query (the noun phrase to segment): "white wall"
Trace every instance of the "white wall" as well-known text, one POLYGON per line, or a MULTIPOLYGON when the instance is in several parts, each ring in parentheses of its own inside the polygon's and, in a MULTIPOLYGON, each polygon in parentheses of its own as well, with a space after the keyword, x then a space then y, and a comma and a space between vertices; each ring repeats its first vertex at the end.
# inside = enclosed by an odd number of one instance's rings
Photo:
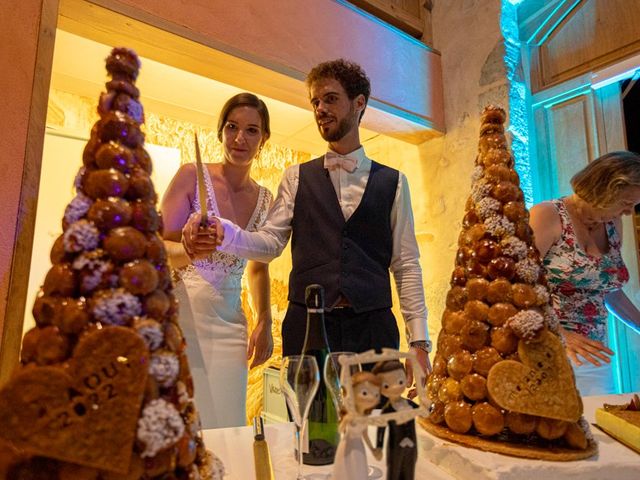
MULTIPOLYGON (((54 241, 62 232, 62 220, 66 206, 75 197, 74 179, 82 163, 82 153, 87 139, 73 136, 65 136, 58 133, 47 132, 45 136, 35 229, 23 330, 23 334, 35 325, 31 310, 38 291, 51 265, 49 254, 54 241)), ((148 144, 145 147, 154 161, 154 171, 151 176, 160 199, 180 164, 180 150, 148 144)))

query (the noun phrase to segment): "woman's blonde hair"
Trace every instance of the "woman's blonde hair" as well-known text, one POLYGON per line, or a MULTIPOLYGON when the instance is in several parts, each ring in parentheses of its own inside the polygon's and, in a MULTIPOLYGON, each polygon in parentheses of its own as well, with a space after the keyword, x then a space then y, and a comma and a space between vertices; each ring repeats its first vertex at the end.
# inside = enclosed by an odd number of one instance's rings
POLYGON ((632 152, 626 151, 615 151, 601 156, 590 163, 571 178, 571 185, 574 192, 582 199, 597 208, 607 208, 613 205, 619 197, 622 190, 629 187, 640 187, 640 156, 632 152))

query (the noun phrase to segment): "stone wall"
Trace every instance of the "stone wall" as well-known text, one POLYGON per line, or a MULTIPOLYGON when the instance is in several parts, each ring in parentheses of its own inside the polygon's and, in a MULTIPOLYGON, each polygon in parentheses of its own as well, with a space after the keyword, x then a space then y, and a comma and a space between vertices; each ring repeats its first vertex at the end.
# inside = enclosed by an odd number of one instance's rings
POLYGON ((458 237, 464 212, 464 206, 470 192, 471 174, 476 154, 480 113, 486 104, 496 104, 508 109, 508 87, 503 59, 504 47, 500 29, 501 0, 435 0, 432 11, 433 47, 441 53, 444 91, 446 136, 425 142, 419 146, 420 165, 413 173, 420 177, 420 189, 424 192, 420 197, 421 204, 414 204, 416 223, 422 254, 426 294, 429 311, 429 329, 432 341, 437 338, 450 277, 453 269, 458 237))

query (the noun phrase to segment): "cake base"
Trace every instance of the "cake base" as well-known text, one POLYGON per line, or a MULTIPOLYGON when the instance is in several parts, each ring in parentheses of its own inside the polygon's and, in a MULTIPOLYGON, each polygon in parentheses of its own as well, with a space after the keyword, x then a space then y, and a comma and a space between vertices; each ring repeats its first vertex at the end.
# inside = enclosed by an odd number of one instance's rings
MULTIPOLYGON (((598 453, 589 458, 575 461, 553 461, 523 458, 467 447, 439 437, 423 428, 417 428, 419 466, 422 459, 429 461, 429 467, 422 466, 419 472, 432 472, 435 467, 447 476, 431 476, 435 478, 444 478, 462 480, 537 480, 543 479, 564 480, 601 480, 605 479, 626 480, 637 480, 640 469, 640 456, 628 448, 595 427, 591 432, 598 447, 598 453)), ((587 408, 585 418, 589 421, 593 421, 594 409, 587 408)))
POLYGON ((423 418, 419 418, 418 422, 426 431, 440 438, 454 442, 465 446, 474 448, 485 451, 523 458, 562 462, 580 460, 588 458, 594 455, 599 451, 596 442, 590 442, 586 450, 577 450, 565 448, 553 447, 543 447, 534 445, 516 444, 493 440, 477 436, 461 434, 453 432, 447 428, 432 423, 428 420, 423 418))

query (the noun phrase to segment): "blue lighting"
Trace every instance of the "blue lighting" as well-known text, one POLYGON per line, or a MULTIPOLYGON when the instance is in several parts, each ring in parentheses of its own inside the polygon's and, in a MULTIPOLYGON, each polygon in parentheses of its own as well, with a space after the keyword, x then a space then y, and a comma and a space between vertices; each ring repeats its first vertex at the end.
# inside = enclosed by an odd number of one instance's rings
MULTIPOLYGON (((581 0, 572 0, 574 5, 567 7, 566 3, 560 1, 551 13, 547 15, 548 18, 557 18, 553 24, 549 24, 546 22, 541 22, 540 26, 532 33, 527 41, 528 43, 533 44, 534 40, 544 28, 547 32, 542 38, 538 38, 535 44, 541 45, 563 20, 569 12, 579 4, 581 0), (556 13, 562 8, 564 8, 566 13, 563 15, 559 15, 556 17, 556 13)), ((520 0, 519 3, 523 0, 520 0)))
POLYGON ((512 135, 512 142, 511 146, 515 161, 515 168, 520 177, 521 186, 527 207, 531 207, 533 203, 533 192, 532 169, 529 153, 528 98, 529 93, 523 77, 521 55, 521 44, 519 38, 519 33, 517 17, 517 7, 523 0, 503 0, 502 4, 500 24, 502 33, 505 43, 505 55, 504 59, 509 85, 509 123, 508 130, 512 135))
MULTIPOLYGON (((532 111, 541 104, 533 104, 530 91, 525 81, 526 75, 522 59, 523 51, 517 19, 517 9, 523 0, 502 0, 500 25, 505 45, 505 54, 504 59, 509 87, 509 122, 508 130, 512 135, 512 150, 515 161, 515 169, 519 174, 527 208, 531 207, 533 203, 534 183, 539 201, 541 194, 546 198, 557 196, 558 191, 545 191, 544 183, 535 183, 533 166, 535 159, 530 156, 530 138, 536 139, 529 127, 532 111)), ((636 332, 611 314, 608 321, 610 348, 617 353, 612 358, 616 379, 616 387, 619 392, 637 391, 640 383, 640 377, 638 373, 640 338, 636 332)), ((612 82, 619 81, 619 77, 613 75, 592 83, 588 81, 578 84, 573 80, 566 90, 557 89, 557 97, 551 97, 547 93, 541 103, 548 105, 567 100, 576 96, 588 94, 592 89, 601 88, 612 82)), ((548 32, 552 32, 556 26, 565 16, 555 18, 555 23, 544 25, 548 32)), ((536 38, 541 32, 540 28, 532 34, 529 41, 535 39, 539 43, 547 37, 536 38)), ((620 77, 629 77, 632 65, 623 71, 620 77)), ((558 6, 550 13, 550 17, 554 18, 562 2, 558 2, 558 6)), ((571 0, 569 11, 581 2, 575 0, 571 0)), ((553 165, 546 168, 554 169, 553 165)))

